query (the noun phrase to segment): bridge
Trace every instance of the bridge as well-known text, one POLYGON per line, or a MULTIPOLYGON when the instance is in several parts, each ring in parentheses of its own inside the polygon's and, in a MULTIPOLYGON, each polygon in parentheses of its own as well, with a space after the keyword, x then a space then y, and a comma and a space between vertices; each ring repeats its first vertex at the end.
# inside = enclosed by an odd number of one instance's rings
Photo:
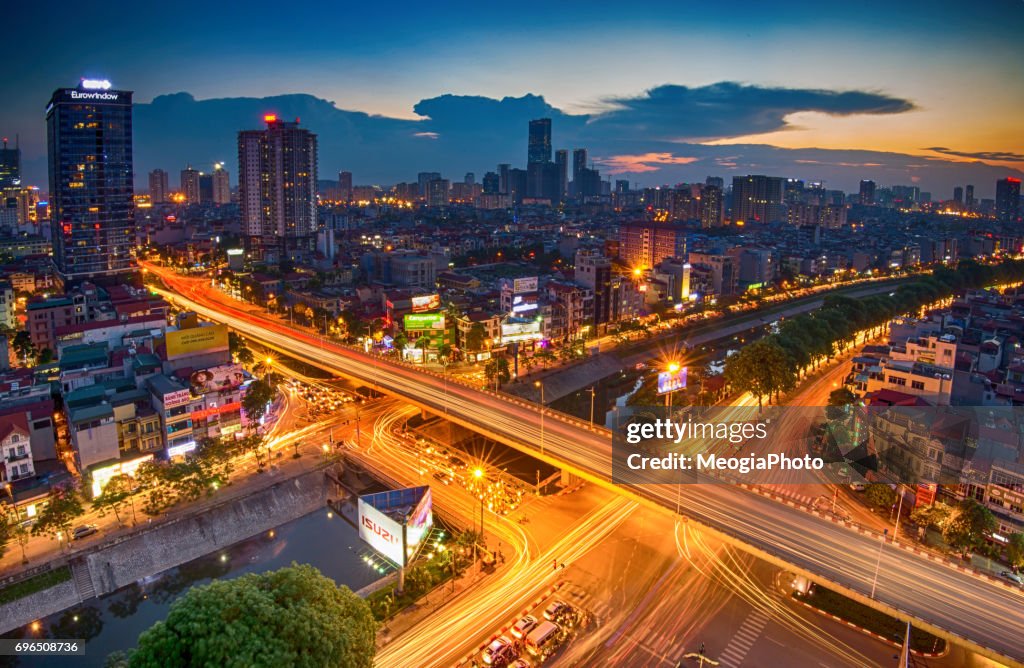
POLYGON ((1024 636, 1019 631, 1024 592, 902 546, 883 544, 881 535, 856 530, 823 515, 785 505, 736 485, 626 486, 611 482, 612 450, 611 431, 563 414, 502 393, 471 388, 446 376, 403 363, 382 359, 289 327, 211 298, 210 291, 175 285, 173 278, 163 277, 177 292, 159 291, 164 296, 210 320, 224 323, 246 336, 330 372, 345 375, 546 462, 597 485, 628 496, 659 512, 674 512, 678 501, 688 521, 697 522, 733 545, 792 572, 806 576, 852 598, 994 660, 1024 668, 1024 636), (869 595, 878 562, 876 596, 869 595))

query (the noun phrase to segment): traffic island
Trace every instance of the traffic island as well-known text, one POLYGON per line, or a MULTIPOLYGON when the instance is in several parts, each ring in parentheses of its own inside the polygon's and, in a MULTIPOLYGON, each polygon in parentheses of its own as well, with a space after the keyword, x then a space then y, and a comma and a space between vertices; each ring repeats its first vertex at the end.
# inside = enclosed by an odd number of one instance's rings
MULTIPOLYGON (((899 620, 819 585, 814 584, 808 593, 803 594, 799 591, 794 591, 791 596, 802 605, 893 646, 902 646, 906 631, 906 622, 899 620)), ((912 627, 910 637, 911 651, 916 655, 929 658, 944 656, 948 650, 946 641, 923 630, 912 627)))

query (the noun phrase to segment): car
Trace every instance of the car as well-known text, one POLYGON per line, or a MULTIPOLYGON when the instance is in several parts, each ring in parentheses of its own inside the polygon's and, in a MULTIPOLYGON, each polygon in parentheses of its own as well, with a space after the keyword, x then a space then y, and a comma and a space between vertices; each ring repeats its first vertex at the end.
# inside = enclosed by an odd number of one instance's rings
POLYGON ((79 540, 94 534, 98 532, 98 527, 94 524, 86 524, 75 528, 72 533, 72 540, 79 540))
POLYGON ((505 636, 500 636, 492 641, 484 650, 482 656, 484 663, 489 665, 493 663, 496 658, 504 653, 506 647, 512 647, 512 641, 505 636))
POLYGON ((1018 585, 1024 585, 1024 578, 1017 574, 1013 572, 1009 571, 1000 571, 999 576, 1018 585))
POLYGON ((524 637, 538 624, 538 620, 533 615, 527 615, 522 618, 512 627, 511 632, 514 637, 520 639, 524 637))
POLYGON ((549 621, 556 621, 567 613, 573 608, 567 603, 560 600, 554 600, 545 610, 543 614, 544 618, 549 621))
POLYGON ((509 664, 508 668, 531 668, 530 663, 524 659, 520 658, 509 664))
POLYGON ((854 482, 849 485, 852 490, 858 492, 866 491, 866 484, 862 482, 854 482))

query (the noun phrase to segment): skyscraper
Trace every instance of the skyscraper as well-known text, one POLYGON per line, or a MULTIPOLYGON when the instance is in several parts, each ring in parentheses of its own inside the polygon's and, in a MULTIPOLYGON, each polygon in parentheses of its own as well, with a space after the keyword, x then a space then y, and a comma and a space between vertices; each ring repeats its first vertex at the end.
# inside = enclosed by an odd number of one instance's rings
POLYGON ((169 182, 167 172, 161 169, 154 169, 149 174, 149 185, 150 201, 154 204, 164 203, 167 202, 167 195, 169 188, 169 182))
POLYGON ((341 200, 346 201, 351 200, 353 193, 353 188, 352 173, 347 171, 341 171, 339 174, 339 196, 341 200))
POLYGON ((963 203, 964 188, 960 186, 955 186, 953 193, 953 200, 959 204, 963 203))
POLYGON ((773 222, 785 219, 785 208, 783 204, 784 188, 784 179, 780 177, 772 177, 761 175, 748 175, 733 178, 732 198, 732 220, 748 222, 773 222))
POLYGON ((559 200, 565 200, 568 194, 568 151, 564 149, 555 151, 555 162, 557 169, 559 184, 559 200))
POLYGON ((238 136, 239 156, 239 197, 247 249, 253 257, 273 262, 285 258, 299 258, 312 249, 317 221, 317 135, 299 127, 299 121, 289 122, 279 120, 276 115, 269 114, 264 117, 267 129, 241 131, 238 136))
POLYGON ((510 194, 509 174, 511 167, 511 165, 507 163, 502 163, 498 165, 499 184, 499 188, 498 192, 502 194, 510 194))
POLYGON ((230 179, 229 172, 223 168, 223 162, 215 164, 212 176, 212 202, 217 205, 229 204, 231 202, 230 179))
POLYGON ((190 166, 180 172, 180 191, 184 194, 187 204, 197 204, 202 201, 201 194, 201 186, 200 179, 201 173, 190 166))
POLYGON ((996 181, 996 196, 995 200, 996 214, 999 220, 1006 222, 1011 222, 1016 220, 1020 211, 1020 199, 1021 179, 1011 177, 1007 177, 996 181))
POLYGON ((974 185, 968 184, 965 191, 965 204, 968 209, 973 209, 975 204, 974 195, 974 185))
POLYGON ((21 182, 20 173, 20 148, 16 146, 13 148, 8 148, 8 137, 3 137, 3 146, 0 150, 0 190, 10 188, 19 187, 21 182))
POLYGON ((875 183, 870 180, 863 180, 860 182, 859 195, 860 204, 865 205, 871 205, 875 203, 875 183))
POLYGON ((552 161, 551 118, 542 118, 529 121, 528 154, 527 164, 542 163, 548 163, 552 161))
POLYGON ((573 149, 573 164, 572 179, 574 184, 580 180, 581 173, 587 166, 587 150, 583 148, 573 149))
POLYGON ((702 228, 722 227, 724 219, 724 201, 722 189, 714 185, 707 185, 702 190, 700 203, 702 228))
POLYGON ((49 173, 49 204, 54 262, 59 273, 67 280, 106 277, 133 271, 132 251, 135 241, 132 141, 132 91, 112 90, 108 81, 83 80, 77 88, 63 88, 55 90, 46 109, 49 173))

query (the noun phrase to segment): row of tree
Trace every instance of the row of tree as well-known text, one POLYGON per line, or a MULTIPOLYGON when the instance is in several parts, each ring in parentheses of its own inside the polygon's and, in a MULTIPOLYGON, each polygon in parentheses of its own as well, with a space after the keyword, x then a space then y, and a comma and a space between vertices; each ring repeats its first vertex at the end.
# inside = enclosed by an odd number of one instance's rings
POLYGON ((963 260, 955 269, 940 267, 930 275, 908 284, 901 285, 888 295, 877 295, 861 299, 838 295, 825 297, 823 307, 814 312, 788 319, 780 325, 779 332, 760 339, 742 348, 725 362, 725 379, 735 392, 749 392, 757 399, 760 407, 765 398, 770 399, 792 389, 805 372, 832 358, 854 344, 857 333, 865 331, 880 333, 894 317, 919 311, 922 307, 948 297, 961 290, 1024 280, 1024 261, 1010 260, 996 265, 980 264, 971 260, 963 260))

